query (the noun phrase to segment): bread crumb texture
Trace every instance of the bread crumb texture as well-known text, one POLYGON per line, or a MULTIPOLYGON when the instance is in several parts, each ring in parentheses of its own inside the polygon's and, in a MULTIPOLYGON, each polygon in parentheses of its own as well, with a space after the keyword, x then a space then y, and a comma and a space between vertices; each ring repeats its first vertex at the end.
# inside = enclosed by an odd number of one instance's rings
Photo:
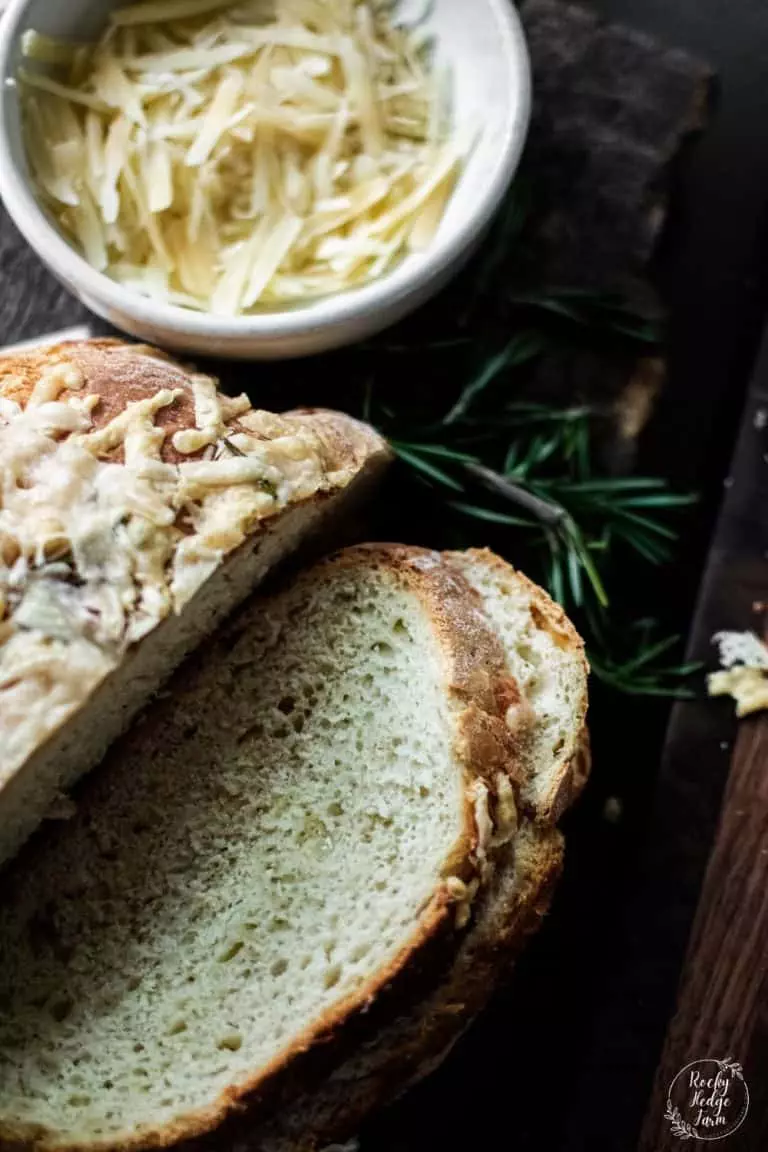
POLYGON ((149 350, 106 342, 67 347, 3 364, 0 381, 0 786, 88 697, 133 646, 170 614, 179 614, 217 568, 261 524, 291 504, 346 484, 348 475, 326 471, 322 444, 306 421, 283 418, 252 409, 247 397, 230 398, 219 392, 213 378, 189 373, 149 350))
MULTIPOLYGON (((256 602, 212 644, 210 658, 177 677, 172 699, 159 702, 88 786, 76 813, 49 834, 32 866, 11 870, 0 909, 0 1129, 29 1135, 33 1129, 43 1147, 136 1141, 235 1097, 331 1011, 366 991, 410 947, 435 899, 466 904, 469 892, 449 870, 465 834, 467 778, 455 752, 457 716, 463 706, 446 688, 445 650, 421 600, 383 567, 330 565, 308 574, 279 598, 256 602)), ((491 837, 484 789, 474 794, 485 842, 491 837)), ((513 834, 514 802, 507 794, 502 833, 513 834)))

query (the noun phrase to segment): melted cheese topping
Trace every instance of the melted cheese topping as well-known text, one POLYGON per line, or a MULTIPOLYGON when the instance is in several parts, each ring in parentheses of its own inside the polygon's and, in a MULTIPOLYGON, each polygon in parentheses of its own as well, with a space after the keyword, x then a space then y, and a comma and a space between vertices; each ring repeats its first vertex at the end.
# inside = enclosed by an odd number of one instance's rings
POLYGON ((171 613, 180 613, 201 586, 262 520, 319 491, 343 485, 347 477, 325 475, 321 446, 309 428, 250 408, 246 396, 233 400, 219 395, 214 381, 200 376, 190 378, 197 428, 175 434, 173 442, 179 453, 205 451, 208 457, 168 465, 160 456, 166 433, 155 422, 184 392, 168 390, 129 405, 103 427, 93 427, 100 397, 83 393, 84 379, 74 365, 61 364, 45 369, 24 406, 0 396, 0 781, 12 773, 90 694, 119 663, 124 653, 171 613))
POLYGON ((171 0, 116 8, 97 46, 66 45, 28 32, 23 47, 32 64, 20 71, 28 156, 41 196, 63 229, 96 268, 139 292, 185 307, 231 316, 340 291, 378 278, 406 253, 428 248, 438 229, 467 149, 451 139, 448 83, 433 63, 422 30, 395 26, 390 3, 373 0, 257 0, 245 4, 216 0, 171 0))

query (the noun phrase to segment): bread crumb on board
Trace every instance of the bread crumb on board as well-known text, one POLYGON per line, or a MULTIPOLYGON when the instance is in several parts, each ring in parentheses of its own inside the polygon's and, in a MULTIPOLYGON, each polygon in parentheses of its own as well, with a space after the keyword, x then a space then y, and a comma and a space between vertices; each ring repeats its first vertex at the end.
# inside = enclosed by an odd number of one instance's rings
POLYGON ((45 820, 65 821, 74 817, 78 811, 75 802, 68 796, 60 792, 56 797, 46 813, 45 820))
POLYGON ((729 696, 736 702, 736 714, 740 718, 768 709, 768 646, 753 632, 720 632, 713 637, 713 641, 719 648, 721 669, 708 676, 708 692, 711 697, 729 696))
POLYGON ((618 824, 622 820, 624 809, 623 801, 619 797, 611 796, 606 799, 603 810, 603 818, 607 823, 614 824, 618 824))

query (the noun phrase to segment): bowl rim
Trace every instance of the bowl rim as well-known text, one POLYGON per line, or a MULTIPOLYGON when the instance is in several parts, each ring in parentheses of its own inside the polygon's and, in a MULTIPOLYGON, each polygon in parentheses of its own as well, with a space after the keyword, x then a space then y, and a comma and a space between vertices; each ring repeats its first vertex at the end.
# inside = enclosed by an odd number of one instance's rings
MULTIPOLYGON (((349 291, 325 296, 294 308, 232 317, 224 317, 164 303, 125 287, 93 267, 51 224, 33 189, 14 158, 6 128, 6 108, 0 107, 0 198, 23 237, 55 275, 83 298, 89 297, 112 314, 129 316, 136 325, 163 330, 181 338, 209 339, 217 343, 233 340, 284 339, 322 330, 326 332, 353 325, 375 311, 384 314, 398 310, 409 297, 432 282, 447 278, 450 269, 479 241, 498 210, 515 176, 526 141, 532 108, 532 76, 527 41, 515 4, 508 0, 487 0, 502 32, 506 52, 514 61, 517 86, 514 114, 507 123, 492 174, 476 206, 449 240, 418 255, 418 263, 404 261, 382 278, 349 291)), ((15 83, 9 65, 30 0, 10 0, 0 19, 0 99, 4 104, 6 88, 15 83)))

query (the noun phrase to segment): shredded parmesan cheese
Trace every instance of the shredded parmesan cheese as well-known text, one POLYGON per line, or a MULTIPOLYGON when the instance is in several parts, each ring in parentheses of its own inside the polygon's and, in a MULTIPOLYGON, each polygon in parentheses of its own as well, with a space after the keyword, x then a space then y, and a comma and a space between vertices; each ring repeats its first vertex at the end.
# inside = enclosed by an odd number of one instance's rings
POLYGON ((391 5, 367 0, 170 0, 151 0, 114 10, 102 40, 89 47, 60 43, 32 32, 23 41, 29 65, 20 71, 27 150, 40 196, 65 233, 93 266, 137 292, 184 307, 231 317, 346 290, 382 276, 409 252, 424 251, 436 235, 463 161, 463 152, 449 136, 450 112, 445 72, 433 69, 422 31, 394 25, 391 5))

